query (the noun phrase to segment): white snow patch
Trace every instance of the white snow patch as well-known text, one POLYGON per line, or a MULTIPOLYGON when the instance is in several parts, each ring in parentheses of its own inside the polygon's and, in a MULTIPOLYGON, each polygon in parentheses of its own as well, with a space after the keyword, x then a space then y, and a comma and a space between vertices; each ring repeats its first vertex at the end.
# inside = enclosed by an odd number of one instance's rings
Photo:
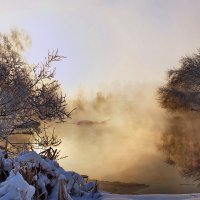
POLYGON ((17 200, 31 200, 35 192, 35 188, 27 183, 23 178, 21 174, 17 172, 16 174, 12 171, 11 171, 9 176, 5 181, 0 184, 0 200, 12 200, 10 199, 17 200))

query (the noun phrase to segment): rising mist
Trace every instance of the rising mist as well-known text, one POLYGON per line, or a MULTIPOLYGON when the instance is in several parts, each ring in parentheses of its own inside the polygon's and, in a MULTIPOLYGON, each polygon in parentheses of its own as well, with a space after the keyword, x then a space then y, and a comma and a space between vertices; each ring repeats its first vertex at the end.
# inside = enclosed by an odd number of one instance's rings
POLYGON ((63 156, 68 155, 68 158, 60 161, 61 165, 67 169, 77 171, 83 174, 87 174, 91 177, 101 180, 135 182, 150 184, 149 192, 176 192, 196 191, 196 187, 190 187, 184 188, 179 185, 192 182, 188 179, 182 179, 175 167, 170 166, 166 164, 166 156, 163 143, 166 131, 169 126, 169 114, 159 107, 157 100, 157 91, 158 85, 154 84, 142 84, 137 86, 115 87, 109 91, 108 88, 99 92, 88 95, 87 90, 81 90, 76 97, 68 99, 71 108, 78 108, 73 112, 71 120, 64 124, 59 125, 56 130, 63 141, 61 147, 63 156))

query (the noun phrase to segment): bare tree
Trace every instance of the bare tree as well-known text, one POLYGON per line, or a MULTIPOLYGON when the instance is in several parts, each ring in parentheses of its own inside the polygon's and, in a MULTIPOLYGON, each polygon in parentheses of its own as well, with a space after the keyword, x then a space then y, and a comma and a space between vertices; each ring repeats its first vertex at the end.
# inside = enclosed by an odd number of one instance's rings
POLYGON ((198 50, 198 53, 191 56, 187 56, 182 58, 180 61, 180 67, 176 69, 170 70, 168 72, 168 77, 166 85, 163 87, 159 88, 158 95, 159 93, 159 99, 161 106, 169 110, 174 111, 195 111, 200 112, 200 50, 198 50))
POLYGON ((180 61, 180 67, 176 69, 170 70, 168 72, 167 83, 162 87, 158 91, 159 101, 162 107, 169 111, 168 119, 165 124, 165 129, 162 136, 161 141, 160 148, 163 152, 167 163, 176 167, 183 176, 192 178, 195 180, 200 181, 200 133, 199 135, 200 125, 199 123, 200 119, 200 53, 199 49, 197 53, 190 56, 183 57, 180 61))
MULTIPOLYGON (((8 137, 13 134, 20 134, 18 133, 30 134, 41 133, 41 123, 55 120, 62 122, 72 114, 66 110, 66 100, 64 95, 60 91, 60 86, 57 80, 54 79, 55 69, 50 66, 54 62, 60 61, 63 57, 58 54, 58 51, 49 52, 47 57, 43 63, 36 65, 29 64, 22 58, 22 53, 25 48, 25 44, 20 32, 16 31, 13 31, 9 34, 0 34, 0 137, 8 141, 9 143, 8 137)), ((28 37, 25 38, 27 41, 28 37)))

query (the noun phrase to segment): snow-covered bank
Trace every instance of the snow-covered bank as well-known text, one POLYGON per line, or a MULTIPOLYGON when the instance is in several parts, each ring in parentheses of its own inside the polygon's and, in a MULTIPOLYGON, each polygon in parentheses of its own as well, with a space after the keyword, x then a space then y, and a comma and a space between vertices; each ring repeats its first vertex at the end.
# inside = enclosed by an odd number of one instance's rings
POLYGON ((125 195, 109 194, 103 193, 101 199, 102 200, 200 200, 200 194, 184 194, 170 195, 166 194, 158 195, 125 195))
POLYGON ((0 200, 37 200, 62 200, 85 199, 98 199, 100 195, 98 188, 97 182, 88 182, 84 180, 84 177, 74 172, 66 171, 61 167, 59 165, 56 161, 44 156, 38 154, 34 151, 28 151, 20 153, 17 157, 10 158, 6 152, 0 151, 0 200))

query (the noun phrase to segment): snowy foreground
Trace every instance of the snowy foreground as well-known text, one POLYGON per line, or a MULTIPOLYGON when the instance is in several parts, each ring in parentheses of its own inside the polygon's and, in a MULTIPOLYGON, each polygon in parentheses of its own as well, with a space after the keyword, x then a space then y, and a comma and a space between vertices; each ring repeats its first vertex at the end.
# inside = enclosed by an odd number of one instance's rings
POLYGON ((0 151, 0 200, 61 200, 84 199, 97 199, 101 196, 97 186, 97 182, 88 182, 80 175, 74 172, 66 171, 54 160, 48 158, 51 156, 43 156, 38 154, 34 151, 26 151, 21 153, 15 157, 10 157, 6 152, 0 151))
POLYGON ((4 152, 0 151, 0 200, 200 200, 200 194, 169 195, 121 195, 105 193, 98 190, 98 186, 97 182, 87 182, 87 180, 84 180, 85 176, 82 176, 74 172, 65 171, 56 161, 47 156, 40 155, 33 151, 28 151, 21 153, 15 157, 10 157, 4 152))

